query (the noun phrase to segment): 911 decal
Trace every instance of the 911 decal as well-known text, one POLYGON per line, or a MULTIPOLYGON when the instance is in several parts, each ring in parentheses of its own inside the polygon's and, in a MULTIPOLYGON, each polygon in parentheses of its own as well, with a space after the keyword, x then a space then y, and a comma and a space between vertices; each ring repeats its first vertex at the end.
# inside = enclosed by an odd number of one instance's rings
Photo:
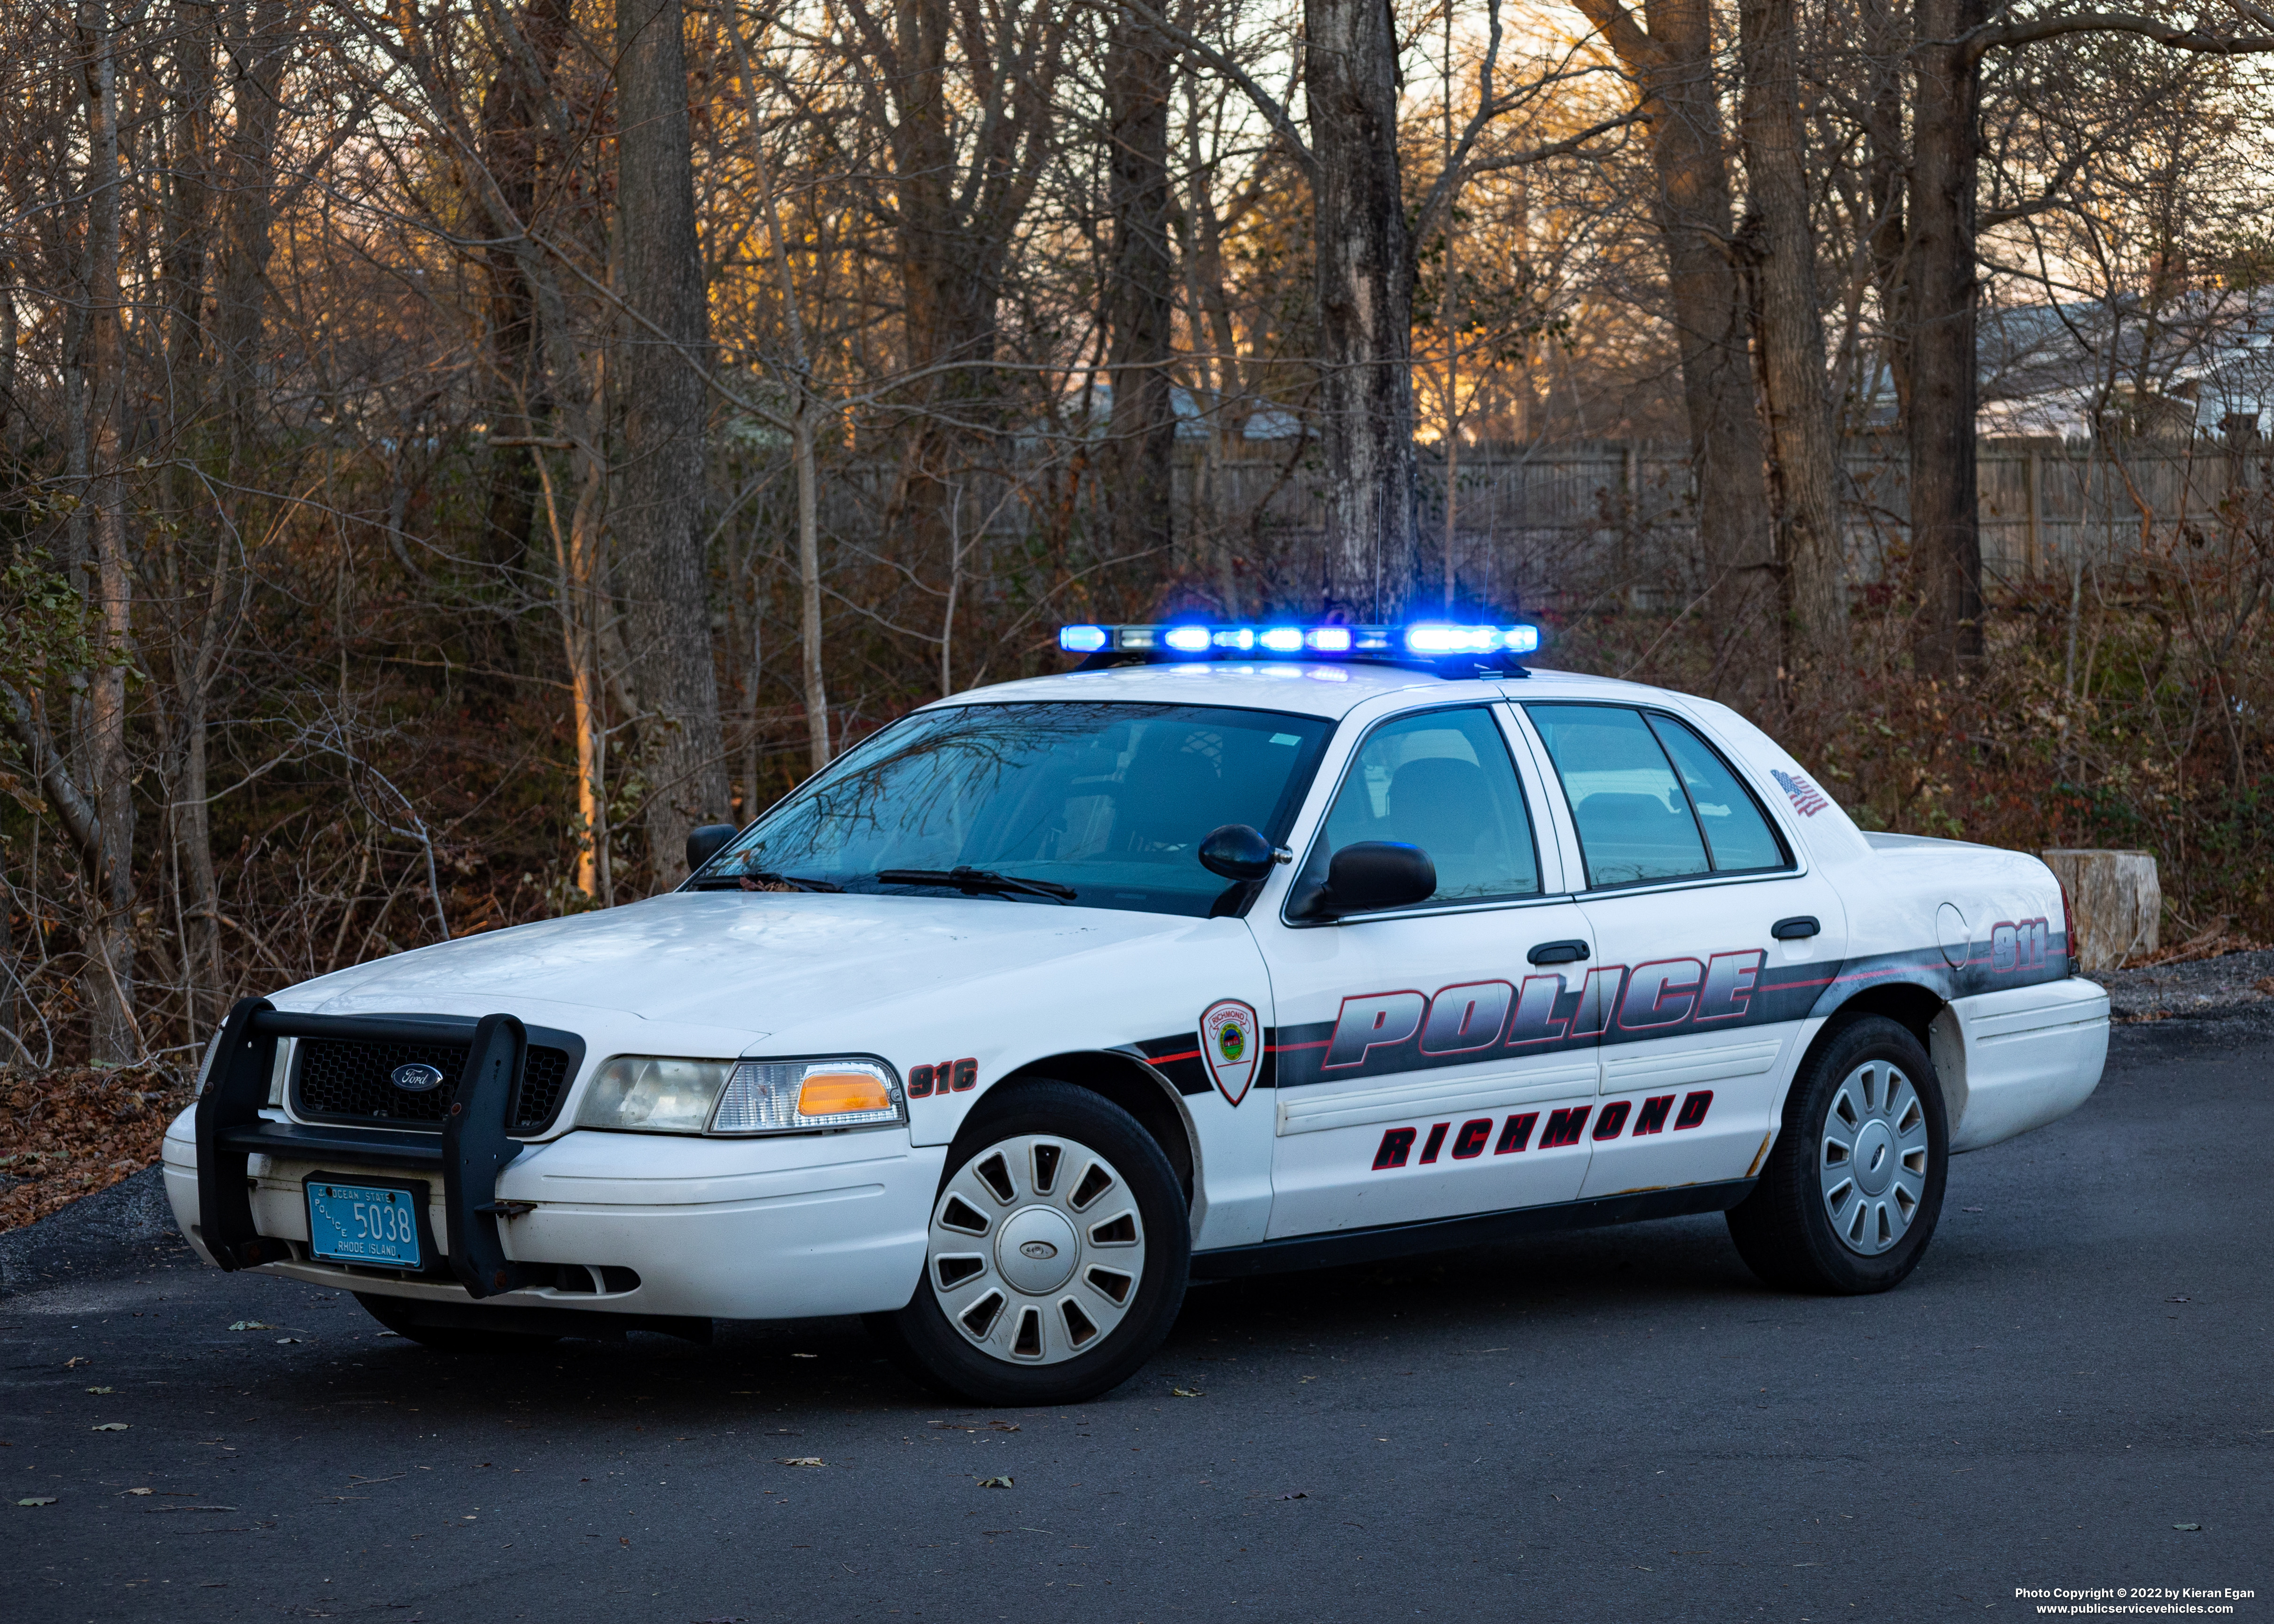
MULTIPOLYGON (((1598 1143, 1617 1139, 1624 1132, 1630 1139, 1664 1132, 1676 1096, 1668 1094, 1638 1101, 1611 1101, 1597 1114, 1591 1105, 1552 1110, 1537 1137, 1537 1149, 1577 1147, 1590 1138, 1598 1143), (1593 1133, 1587 1132, 1590 1116, 1595 1117, 1593 1133)), ((1475 1118, 1461 1124, 1457 1133, 1450 1120, 1430 1124, 1416 1166, 1435 1163, 1450 1134, 1450 1157, 1457 1162, 1482 1158, 1489 1143, 1494 1155, 1521 1154, 1532 1147, 1539 1111, 1510 1114, 1502 1124, 1495 1143, 1494 1117, 1475 1118)), ((1406 1168, 1422 1132, 1418 1125, 1386 1130, 1371 1162, 1374 1171, 1406 1168)), ((1713 1090, 1697 1090, 1683 1097, 1680 1110, 1674 1115, 1673 1131, 1690 1130, 1704 1124, 1713 1097, 1713 1090)))
POLYGON ((2051 936, 2049 919, 2039 918, 2015 922, 1999 921, 1992 926, 1991 936, 1991 969, 1996 974, 2044 970, 2048 966, 2051 936))

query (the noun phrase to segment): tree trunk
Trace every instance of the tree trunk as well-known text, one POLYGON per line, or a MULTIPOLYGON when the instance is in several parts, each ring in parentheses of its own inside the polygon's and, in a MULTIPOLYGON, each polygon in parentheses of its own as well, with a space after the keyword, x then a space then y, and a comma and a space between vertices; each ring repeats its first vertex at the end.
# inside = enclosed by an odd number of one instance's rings
POLYGON ((121 418, 124 410, 120 275, 120 189, 116 40, 103 0, 89 0, 79 8, 79 34, 87 61, 87 313, 89 479, 86 499, 90 514, 104 658, 88 676, 84 754, 95 792, 100 844, 87 869, 89 965, 82 989, 92 1013, 91 1055, 96 1061, 122 1063, 139 1058, 142 1047, 132 1009, 134 976, 132 859, 135 810, 126 740, 126 673, 124 658, 132 637, 132 576, 126 552, 126 489, 120 467, 121 418))
MULTIPOLYGON (((832 759, 831 727, 824 672, 821 576, 818 545, 817 486, 811 400, 802 398, 794 425, 800 578, 802 673, 809 727, 810 770, 819 772, 832 759)), ((942 664, 945 671, 947 658, 944 644, 942 664)))
MULTIPOLYGON (((173 845, 182 925, 181 965, 190 1039, 201 1041, 219 1016, 219 927, 207 798, 206 703, 213 666, 209 646, 222 620, 212 591, 227 571, 228 541, 213 522, 205 483, 185 455, 169 471, 166 500, 173 519, 164 544, 173 551, 179 600, 171 650, 174 722, 166 831, 173 845)), ((189 11, 174 47, 178 99, 169 162, 172 175, 163 265, 167 284, 167 387, 163 404, 169 443, 186 455, 194 448, 184 441, 205 408, 207 380, 204 308, 212 252, 214 48, 219 10, 207 5, 189 11)))
MULTIPOLYGON (((1922 600, 1914 634, 1914 661, 1919 670, 1948 680, 1978 666, 1983 656, 1981 568, 1976 460, 1977 286, 1975 246, 1980 81, 1977 60, 1962 45, 1922 43, 1916 72, 1906 283, 1912 390, 1907 414, 1911 551, 1922 600)), ((1917 29, 1921 41, 1953 41, 1984 20, 1984 0, 1918 0, 1917 29)))
POLYGON ((1871 214, 1870 248, 1872 281, 1880 298, 1886 361, 1900 413, 1907 411, 1911 388, 1903 287, 1907 155, 1904 134, 1903 86, 1909 43, 1898 9, 1901 0, 1863 0, 1864 63, 1871 81, 1863 121, 1866 197, 1871 214))
MULTIPOLYGON (((524 50, 500 64, 481 107, 482 159, 495 189, 489 200, 512 217, 498 222, 500 234, 526 229, 535 206, 544 104, 568 28, 564 0, 532 0, 514 15, 513 26, 524 50)), ((523 272, 513 242, 493 242, 484 250, 489 291, 486 310, 493 433, 523 440, 538 435, 551 409, 536 292, 523 272)), ((488 548, 494 562, 516 567, 525 558, 540 489, 539 449, 524 444, 493 452, 487 512, 488 548)))
POLYGON ((2117 969, 2135 955, 2151 955, 2157 950, 2162 900, 2157 861, 2152 853, 2112 849, 2051 849, 2039 853, 2062 885, 2078 940, 2070 949, 2085 974, 2117 969))
POLYGON ((236 70, 233 86, 234 117, 223 159, 228 186, 223 260, 215 291, 221 392, 232 470, 241 470, 252 454, 255 416, 259 411, 260 354, 265 327, 265 283, 274 229, 274 162, 282 76, 290 45, 290 12, 282 0, 256 0, 233 11, 230 55, 236 70))
POLYGON ((1777 550, 1793 641, 1816 662, 1843 662, 1848 651, 1848 610, 1839 499, 1839 446, 1825 390, 1827 370, 1810 222, 1810 191, 1797 64, 1798 23, 1796 0, 1742 0, 1743 122, 1755 253, 1752 268, 1758 291, 1760 368, 1776 497, 1777 550))
POLYGON ((1745 303, 1728 246, 1733 235, 1731 190, 1716 86, 1710 0, 1655 0, 1645 6, 1646 34, 1619 0, 1577 0, 1582 11, 1604 34, 1637 86, 1638 102, 1649 117, 1657 190, 1653 210, 1668 267, 1668 305, 1681 360, 1693 475, 1697 485, 1699 550, 1718 652, 1717 673, 1743 694, 1761 692, 1776 640, 1765 635, 1779 598, 1769 580, 1774 568, 1760 432, 1747 340, 1745 303))
POLYGON ((710 639, 704 530, 706 393, 700 370, 709 360, 705 281, 695 216, 681 0, 617 0, 618 211, 626 320, 621 376, 623 465, 615 523, 622 560, 619 571, 637 695, 646 713, 640 731, 650 788, 645 826, 654 881, 667 887, 685 875, 684 838, 689 828, 722 815, 728 800, 719 698, 710 639))
POLYGON ((1414 264, 1401 184, 1397 144, 1397 49, 1394 19, 1386 0, 1305 0, 1305 84, 1315 167, 1314 197, 1321 377, 1319 396, 1326 480, 1326 538, 1321 583, 1324 606, 1371 622, 1395 619, 1418 588, 1420 568, 1416 519, 1410 334, 1414 264))
POLYGON ((1156 31, 1117 11, 1108 46, 1107 76, 1111 209, 1114 217, 1113 274, 1109 297, 1110 361, 1113 395, 1106 481, 1113 553, 1123 556, 1169 545, 1172 537, 1173 458, 1176 428, 1170 371, 1177 268, 1170 243, 1171 192, 1168 169, 1168 101, 1174 56, 1156 31))

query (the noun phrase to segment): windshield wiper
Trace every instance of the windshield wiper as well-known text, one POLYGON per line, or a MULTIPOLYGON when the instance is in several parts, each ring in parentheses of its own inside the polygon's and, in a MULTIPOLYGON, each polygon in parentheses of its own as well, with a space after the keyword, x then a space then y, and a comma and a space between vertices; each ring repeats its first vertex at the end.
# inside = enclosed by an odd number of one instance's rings
POLYGON ((892 869, 881 871, 874 877, 882 883, 951 887, 969 892, 990 891, 1031 894, 1069 903, 1079 895, 1075 888, 1051 882, 1028 880, 967 867, 959 867, 952 870, 892 869))
POLYGON ((787 890, 807 892, 842 892, 841 885, 825 880, 804 878, 761 870, 749 870, 734 876, 719 876, 695 881, 689 889, 700 891, 719 890, 787 890))

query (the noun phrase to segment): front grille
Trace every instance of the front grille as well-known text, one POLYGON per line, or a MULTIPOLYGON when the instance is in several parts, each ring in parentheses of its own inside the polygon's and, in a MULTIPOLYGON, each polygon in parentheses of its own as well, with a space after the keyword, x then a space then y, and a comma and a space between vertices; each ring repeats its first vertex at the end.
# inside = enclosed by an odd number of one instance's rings
MULTIPOLYGON (((303 1117, 388 1124, 394 1126, 439 1127, 447 1113, 471 1049, 471 1043, 300 1038, 295 1106, 303 1117), (420 1093, 399 1089, 390 1081, 393 1071, 408 1064, 429 1064, 442 1074, 441 1085, 420 1093)), ((512 1113, 512 1132, 532 1134, 548 1126, 560 1106, 572 1071, 571 1056, 561 1049, 532 1045, 528 1049, 520 1091, 512 1113)))

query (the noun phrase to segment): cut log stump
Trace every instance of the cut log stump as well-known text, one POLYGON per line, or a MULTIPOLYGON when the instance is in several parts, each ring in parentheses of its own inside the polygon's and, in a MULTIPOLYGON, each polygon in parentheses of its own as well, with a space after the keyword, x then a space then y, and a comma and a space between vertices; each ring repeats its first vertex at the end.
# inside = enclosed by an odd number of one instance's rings
POLYGON ((2128 959, 2153 953, 2157 947, 2162 899, 2155 856, 2146 852, 2109 849, 2053 849, 2040 853, 2065 890, 2077 936, 2080 967, 2086 974, 2118 968, 2128 959))

